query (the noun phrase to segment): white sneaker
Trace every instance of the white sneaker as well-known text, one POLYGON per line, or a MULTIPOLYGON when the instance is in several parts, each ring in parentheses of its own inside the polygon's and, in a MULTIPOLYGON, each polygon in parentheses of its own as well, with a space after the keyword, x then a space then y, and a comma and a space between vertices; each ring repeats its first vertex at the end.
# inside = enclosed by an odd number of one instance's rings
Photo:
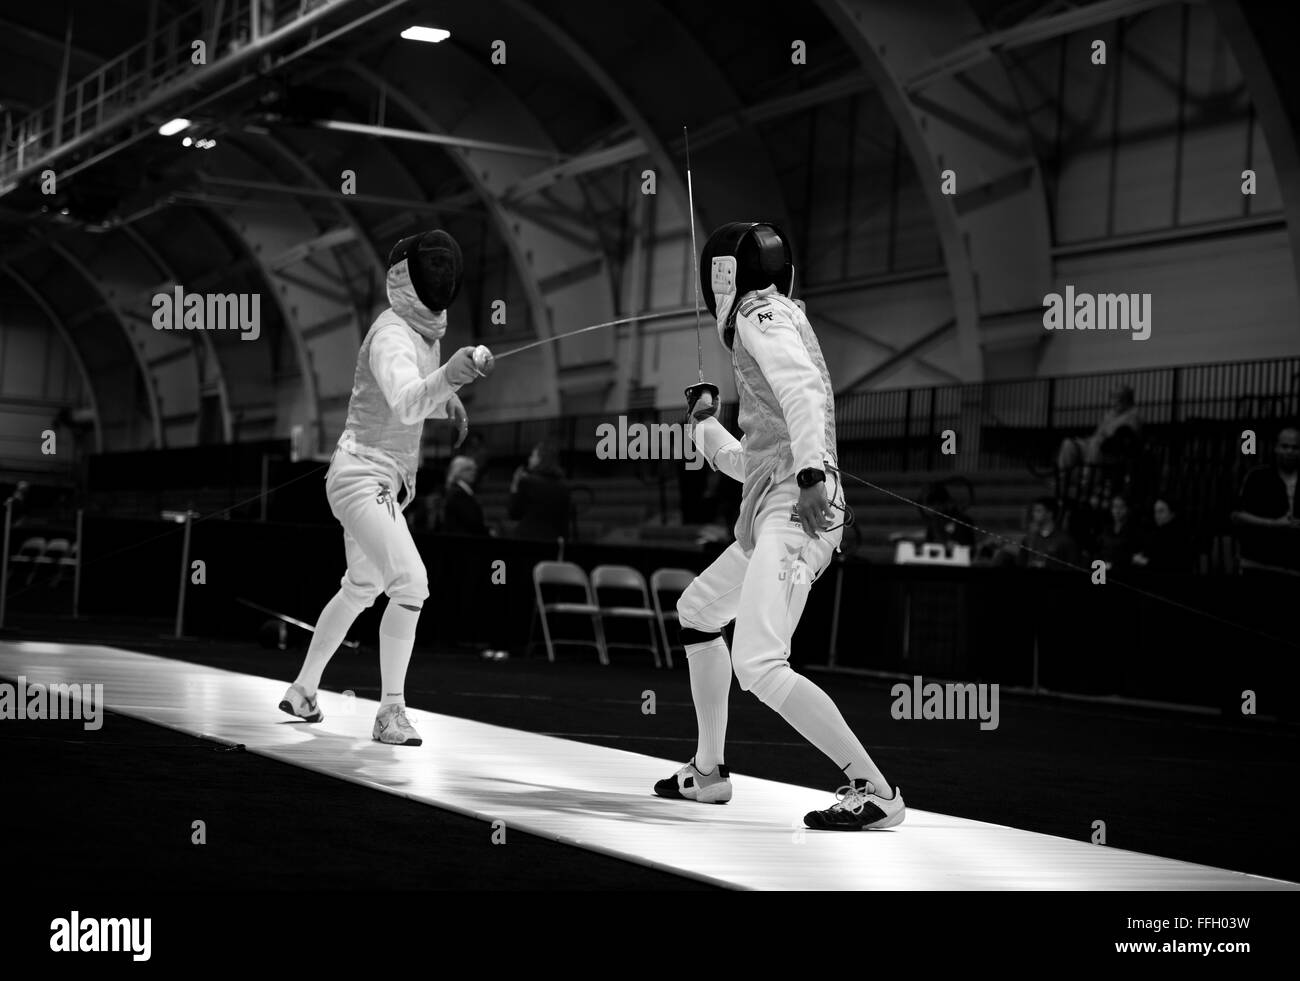
POLYGON ((843 831, 880 830, 901 824, 905 818, 905 806, 900 790, 895 786, 892 798, 886 800, 877 794, 874 787, 869 781, 858 779, 837 790, 837 801, 825 810, 809 812, 805 817, 805 823, 810 829, 843 831))
POLYGON ((307 696, 304 688, 294 683, 288 689, 279 706, 282 711, 311 723, 323 721, 323 714, 320 710, 315 696, 307 696))
POLYGON ((395 745, 418 746, 422 744, 422 740, 405 715, 404 705, 395 704, 381 707, 376 717, 373 732, 373 739, 379 742, 395 745))
POLYGON ((732 787, 727 766, 719 763, 710 773, 705 774, 698 770, 693 760, 680 768, 672 777, 658 781, 654 787, 655 795, 671 799, 682 799, 705 803, 723 804, 732 798, 732 787))

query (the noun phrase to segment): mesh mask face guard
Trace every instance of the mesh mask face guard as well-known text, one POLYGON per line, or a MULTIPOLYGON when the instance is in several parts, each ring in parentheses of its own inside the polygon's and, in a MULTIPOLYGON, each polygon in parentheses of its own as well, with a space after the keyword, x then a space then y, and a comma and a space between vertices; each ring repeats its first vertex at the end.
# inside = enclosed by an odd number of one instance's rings
POLYGON ((447 309, 459 293, 463 280, 463 259, 459 245, 451 235, 441 229, 402 238, 394 247, 389 256, 389 268, 406 259, 408 266, 408 274, 417 297, 429 310, 436 313, 447 309))

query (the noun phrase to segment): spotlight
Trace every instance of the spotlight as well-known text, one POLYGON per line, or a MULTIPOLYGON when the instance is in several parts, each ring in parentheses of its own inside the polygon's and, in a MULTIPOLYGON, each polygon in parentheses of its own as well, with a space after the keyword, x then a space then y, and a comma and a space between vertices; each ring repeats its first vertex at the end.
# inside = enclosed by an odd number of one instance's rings
POLYGON ((158 131, 160 135, 167 136, 173 135, 182 131, 190 126, 190 122, 187 118, 176 117, 161 126, 158 131))
POLYGON ((405 39, 435 43, 448 39, 450 35, 449 31, 437 28, 418 26, 413 26, 402 31, 400 36, 405 39))
POLYGON ((193 143, 193 139, 187 135, 182 141, 182 145, 186 147, 190 147, 193 143))

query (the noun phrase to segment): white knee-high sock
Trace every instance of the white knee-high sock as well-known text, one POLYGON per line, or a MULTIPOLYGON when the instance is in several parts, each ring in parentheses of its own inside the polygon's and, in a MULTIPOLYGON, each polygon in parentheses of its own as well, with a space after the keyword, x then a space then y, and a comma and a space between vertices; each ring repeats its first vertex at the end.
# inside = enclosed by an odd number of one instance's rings
POLYGON ((419 611, 410 609, 390 599, 382 618, 380 629, 381 708, 392 704, 404 704, 404 689, 406 673, 412 654, 419 611))
POLYGON ((799 677, 778 710, 782 717, 806 739, 826 755, 851 779, 865 779, 871 782, 879 795, 888 799, 893 797, 893 789, 853 733, 832 699, 817 685, 805 677, 799 677))
POLYGON ((719 636, 713 640, 705 643, 685 645, 688 661, 692 696, 697 715, 698 741, 695 759, 697 768, 704 773, 710 772, 719 764, 725 762, 724 749, 732 671, 730 655, 723 636, 719 636))
POLYGON ((363 610, 341 590, 326 604, 319 617, 305 659, 295 683, 302 687, 310 697, 315 694, 319 686, 324 669, 343 641, 352 625, 363 610))

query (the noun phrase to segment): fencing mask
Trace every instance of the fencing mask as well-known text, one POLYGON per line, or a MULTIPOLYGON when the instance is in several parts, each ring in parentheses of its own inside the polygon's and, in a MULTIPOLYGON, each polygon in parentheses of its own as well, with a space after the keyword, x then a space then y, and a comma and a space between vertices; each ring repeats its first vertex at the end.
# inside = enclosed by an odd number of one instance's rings
POLYGON ((735 300, 749 292, 775 284, 782 295, 791 296, 794 285, 793 257, 788 237, 777 225, 764 222, 732 222, 719 227, 710 236, 700 257, 700 275, 706 307, 717 320, 719 333, 725 346, 730 348, 734 330, 733 311, 735 300))
POLYGON ((463 276, 463 262, 460 247, 451 235, 440 229, 402 238, 393 248, 389 257, 389 269, 404 261, 408 263, 408 275, 417 297, 431 311, 436 313, 447 309, 455 299, 461 287, 463 276))

